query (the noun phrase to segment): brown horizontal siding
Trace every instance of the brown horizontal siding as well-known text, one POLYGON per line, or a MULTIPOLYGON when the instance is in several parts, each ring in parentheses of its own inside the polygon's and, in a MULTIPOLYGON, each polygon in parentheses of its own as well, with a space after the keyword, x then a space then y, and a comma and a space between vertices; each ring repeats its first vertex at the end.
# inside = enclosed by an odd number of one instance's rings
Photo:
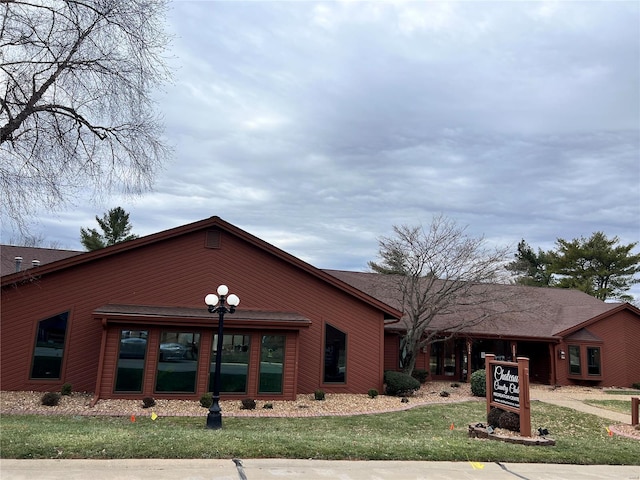
POLYGON ((622 386, 631 386, 636 383, 640 383, 640 320, 636 318, 630 313, 625 313, 624 318, 624 337, 623 342, 625 355, 623 361, 624 369, 626 373, 626 381, 622 386))
MULTIPOLYGON (((205 230, 150 244, 144 247, 105 257, 48 275, 30 285, 3 288, 2 297, 3 334, 1 340, 3 373, 1 381, 3 389, 22 389, 29 385, 34 389, 48 389, 70 382, 75 390, 93 391, 97 380, 102 330, 100 322, 92 318, 92 311, 106 304, 130 304, 202 308, 205 313, 204 296, 223 282, 241 299, 240 308, 296 312, 312 321, 312 325, 298 334, 299 352, 296 358, 295 348, 286 356, 294 373, 297 362, 298 378, 288 375, 284 386, 288 392, 310 393, 321 385, 322 327, 324 320, 346 332, 349 340, 348 390, 364 392, 378 381, 381 360, 379 354, 371 355, 372 350, 379 352, 383 313, 364 302, 275 256, 266 253, 243 240, 223 232, 220 249, 205 249, 205 230), (37 321, 64 311, 71 311, 63 378, 54 382, 29 382, 28 378, 37 321)), ((117 353, 118 339, 110 333, 107 343, 107 356, 103 363, 101 395, 112 395, 117 353)), ((157 345, 149 341, 147 361, 149 365, 157 361, 157 345)), ((153 391, 155 376, 148 373, 144 381, 145 394, 153 391)), ((203 376, 206 368, 199 369, 198 390, 203 392, 206 388, 203 376)), ((214 330, 204 329, 209 335, 214 330)))

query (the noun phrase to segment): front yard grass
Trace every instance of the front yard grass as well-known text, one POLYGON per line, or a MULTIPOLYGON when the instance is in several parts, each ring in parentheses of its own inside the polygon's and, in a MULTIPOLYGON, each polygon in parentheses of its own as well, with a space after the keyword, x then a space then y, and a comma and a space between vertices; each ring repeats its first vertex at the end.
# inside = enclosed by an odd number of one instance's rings
POLYGON ((621 413, 630 414, 631 410, 631 400, 584 400, 583 403, 593 406, 621 413))
POLYGON ((547 428, 558 444, 553 447, 536 447, 515 445, 489 440, 472 439, 467 436, 467 425, 485 421, 486 405, 480 401, 455 404, 432 405, 401 412, 343 417, 288 418, 223 418, 223 430, 214 431, 205 429, 206 414, 199 418, 187 417, 137 417, 134 423, 127 417, 102 417, 15 415, 3 415, 0 419, 0 454, 2 458, 255 458, 295 458, 340 459, 514 462, 534 462, 584 464, 640 464, 640 441, 616 436, 608 436, 607 429, 610 422, 602 418, 539 402, 532 402, 532 429, 547 428))

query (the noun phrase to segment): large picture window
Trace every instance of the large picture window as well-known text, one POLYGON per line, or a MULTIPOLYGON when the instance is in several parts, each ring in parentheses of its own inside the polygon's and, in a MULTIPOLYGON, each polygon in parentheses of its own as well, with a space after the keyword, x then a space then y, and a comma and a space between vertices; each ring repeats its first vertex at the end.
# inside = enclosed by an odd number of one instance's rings
POLYGON ((281 335, 262 335, 261 346, 259 380, 259 385, 258 389, 259 393, 282 393, 283 385, 283 375, 285 344, 285 336, 281 335))
POLYGON ((327 324, 325 328, 324 372, 323 383, 344 383, 346 372, 346 334, 333 326, 327 324))
POLYGON ((31 379, 60 379, 64 354, 64 350, 68 319, 68 311, 51 317, 41 321, 38 324, 32 362, 31 375, 31 379))
MULTIPOLYGON (((220 392, 229 393, 246 393, 247 389, 247 381, 249 368, 250 348, 250 336, 239 334, 223 334, 223 344, 221 356, 221 381, 220 392)), ((213 391, 215 371, 215 362, 217 350, 218 334, 214 335, 211 357, 209 384, 209 391, 213 391)))
POLYGON ((146 358, 148 331, 144 330, 122 330, 120 334, 120 343, 116 375, 115 392, 141 392, 144 374, 144 366, 146 358))
POLYGON ((161 334, 158 357, 158 362, 155 391, 160 392, 181 392, 192 393, 196 391, 196 381, 199 349, 200 343, 200 334, 191 332, 162 332, 161 334))

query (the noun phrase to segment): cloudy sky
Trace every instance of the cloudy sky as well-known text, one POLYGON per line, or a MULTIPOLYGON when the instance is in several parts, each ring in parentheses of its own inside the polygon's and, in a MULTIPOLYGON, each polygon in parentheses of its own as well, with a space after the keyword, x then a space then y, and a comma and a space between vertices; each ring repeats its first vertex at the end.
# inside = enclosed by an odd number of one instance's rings
POLYGON ((627 243, 640 241, 640 5, 637 1, 572 2, 361 2, 177 1, 171 4, 167 28, 174 37, 171 52, 176 81, 158 93, 159 110, 165 117, 167 138, 176 153, 158 176, 153 191, 133 200, 114 196, 99 204, 83 203, 48 219, 44 213, 34 231, 61 247, 80 249, 79 227, 96 227, 94 216, 119 205, 130 212, 135 234, 144 235, 216 215, 319 267, 363 270, 376 255, 378 237, 390 234, 393 224, 429 224, 434 214, 442 213, 494 244, 515 246, 523 237, 532 247, 551 248, 558 237, 570 239, 602 231, 627 243))

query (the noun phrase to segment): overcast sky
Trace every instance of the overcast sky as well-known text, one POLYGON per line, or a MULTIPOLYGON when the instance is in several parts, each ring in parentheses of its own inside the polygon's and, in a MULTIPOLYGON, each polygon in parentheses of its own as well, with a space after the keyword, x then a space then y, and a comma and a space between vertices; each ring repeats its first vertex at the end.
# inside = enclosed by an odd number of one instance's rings
POLYGON ((44 214, 34 231, 61 247, 80 249, 79 227, 98 227, 93 217, 119 205, 129 212, 136 233, 142 236, 216 215, 318 267, 362 270, 376 256, 379 236, 390 234, 393 224, 429 224, 434 214, 442 213, 493 243, 515 245, 522 237, 535 248, 550 249, 558 237, 570 239, 601 231, 626 243, 640 241, 640 4, 636 1, 575 2, 359 2, 179 1, 172 3, 168 21, 175 81, 158 94, 160 112, 165 116, 167 140, 175 150, 174 158, 158 176, 153 191, 133 200, 114 196, 97 205, 86 202, 48 219, 44 214))

